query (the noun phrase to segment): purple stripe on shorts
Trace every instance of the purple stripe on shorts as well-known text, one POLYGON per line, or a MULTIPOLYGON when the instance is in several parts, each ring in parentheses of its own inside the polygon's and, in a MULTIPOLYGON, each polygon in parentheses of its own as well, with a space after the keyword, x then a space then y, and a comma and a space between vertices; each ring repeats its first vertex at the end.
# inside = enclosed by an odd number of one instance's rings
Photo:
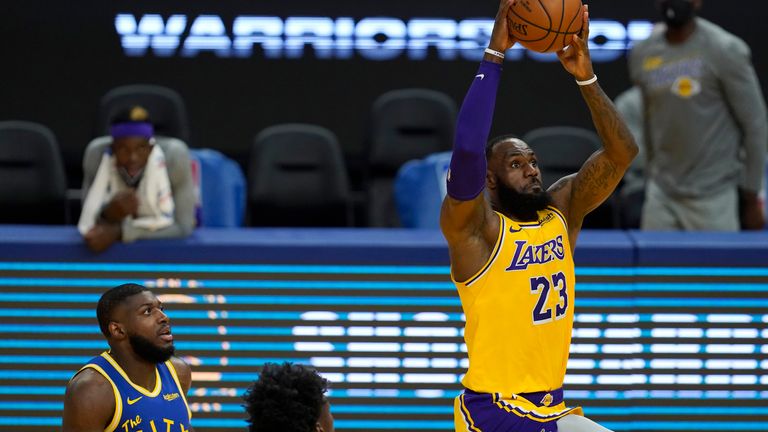
MULTIPOLYGON (((526 412, 514 406, 505 404, 497 395, 485 393, 478 393, 471 390, 465 389, 461 399, 464 420, 471 418, 475 427, 481 431, 520 432, 558 432, 556 419, 548 420, 543 418, 537 419, 526 417, 526 412)), ((539 402, 549 394, 552 398, 551 406, 562 402, 563 396, 562 388, 549 392, 540 392, 519 394, 538 406, 544 406, 539 402)))

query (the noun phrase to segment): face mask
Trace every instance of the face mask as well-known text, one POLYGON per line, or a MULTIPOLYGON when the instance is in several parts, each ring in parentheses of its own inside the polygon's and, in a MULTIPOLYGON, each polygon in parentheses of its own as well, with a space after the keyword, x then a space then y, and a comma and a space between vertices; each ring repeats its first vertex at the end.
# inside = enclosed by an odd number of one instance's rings
POLYGON ((670 28, 677 28, 681 27, 689 22, 693 19, 694 13, 693 2, 689 0, 664 0, 660 2, 660 8, 663 19, 670 28))

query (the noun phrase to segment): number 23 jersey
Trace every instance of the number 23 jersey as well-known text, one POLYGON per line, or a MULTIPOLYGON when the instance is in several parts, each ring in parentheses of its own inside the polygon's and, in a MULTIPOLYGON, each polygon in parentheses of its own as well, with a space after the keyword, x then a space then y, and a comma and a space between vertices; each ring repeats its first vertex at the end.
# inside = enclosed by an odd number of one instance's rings
POLYGON ((563 216, 554 206, 538 212, 539 217, 536 222, 517 222, 499 213, 500 231, 496 244, 487 263, 474 275, 464 282, 455 281, 466 318, 465 337, 469 359, 469 368, 462 382, 466 388, 483 393, 500 393, 506 397, 513 394, 554 390, 562 386, 566 370, 573 323, 575 272, 569 243, 567 226, 563 216))

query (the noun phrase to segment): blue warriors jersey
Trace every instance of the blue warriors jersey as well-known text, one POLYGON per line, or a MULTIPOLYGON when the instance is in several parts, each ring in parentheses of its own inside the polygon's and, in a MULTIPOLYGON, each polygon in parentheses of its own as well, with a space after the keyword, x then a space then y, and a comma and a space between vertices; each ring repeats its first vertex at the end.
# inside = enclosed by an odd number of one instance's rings
POLYGON ((500 229, 497 242, 487 263, 474 275, 465 282, 455 282, 466 318, 465 337, 469 359, 469 368, 462 382, 465 387, 476 392, 498 394, 500 398, 511 398, 522 393, 547 392, 561 388, 565 375, 573 324, 575 272, 566 223, 562 214, 554 206, 538 212, 538 221, 529 223, 517 222, 499 213, 500 229))
POLYGON ((93 358, 80 371, 89 368, 95 370, 109 381, 113 388, 115 400, 115 410, 111 423, 105 428, 105 432, 189 432, 191 415, 184 392, 181 386, 175 369, 170 360, 163 363, 158 363, 156 369, 155 388, 150 391, 133 383, 124 371, 108 353, 104 352, 99 356, 93 358))

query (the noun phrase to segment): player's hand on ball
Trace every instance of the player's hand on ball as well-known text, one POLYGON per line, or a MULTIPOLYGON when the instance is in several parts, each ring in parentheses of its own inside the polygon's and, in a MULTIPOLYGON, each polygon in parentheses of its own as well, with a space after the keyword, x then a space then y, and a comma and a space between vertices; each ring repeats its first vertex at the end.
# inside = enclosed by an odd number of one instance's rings
POLYGON ((573 75, 576 80, 583 81, 591 79, 594 75, 593 69, 588 47, 589 35, 589 22, 588 5, 584 5, 582 14, 583 24, 581 33, 573 36, 571 44, 563 49, 557 52, 558 57, 564 68, 573 75))
POLYGON ((501 0, 498 12, 497 13, 489 45, 489 48, 503 53, 514 45, 515 41, 510 32, 508 26, 507 17, 509 10, 516 2, 516 0, 501 0))

